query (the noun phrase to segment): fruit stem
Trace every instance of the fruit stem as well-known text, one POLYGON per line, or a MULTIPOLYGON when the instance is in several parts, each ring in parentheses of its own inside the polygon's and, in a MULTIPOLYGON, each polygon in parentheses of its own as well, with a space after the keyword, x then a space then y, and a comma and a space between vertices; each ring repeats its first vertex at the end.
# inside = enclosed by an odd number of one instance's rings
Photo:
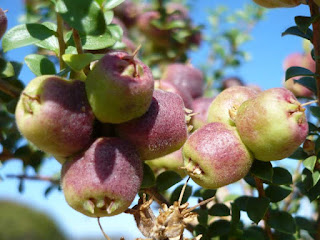
POLYGON ((83 51, 81 41, 80 36, 77 30, 73 28, 72 31, 73 37, 76 47, 78 54, 83 54, 83 51))
POLYGON ((317 92, 318 104, 320 104, 320 18, 318 17, 320 14, 319 6, 313 1, 315 0, 309 0, 308 3, 310 9, 311 17, 311 18, 316 19, 312 24, 313 32, 313 37, 312 42, 314 47, 314 51, 316 66, 315 76, 317 88, 317 92))
POLYGON ((169 201, 156 190, 158 189, 152 188, 148 188, 144 190, 144 192, 153 197, 156 202, 160 205, 164 203, 165 204, 169 206, 170 205, 171 205, 169 201))
POLYGON ((312 100, 314 101, 310 101, 300 105, 300 107, 304 107, 310 105, 314 103, 316 103, 320 100, 312 100))
MULTIPOLYGON (((273 240, 274 239, 272 233, 271 229, 267 222, 269 218, 269 209, 267 209, 267 211, 263 218, 265 230, 268 236, 269 240, 273 240)), ((256 185, 257 190, 259 194, 259 198, 266 197, 265 190, 264 192, 263 184, 262 180, 254 176, 254 178, 256 185)))
POLYGON ((212 197, 203 201, 192 207, 188 209, 188 212, 190 212, 194 210, 198 207, 208 203, 209 202, 215 199, 217 197, 213 196, 215 197, 212 197))
POLYGON ((184 193, 187 186, 188 181, 190 180, 190 176, 189 176, 186 181, 180 193, 179 199, 178 202, 179 207, 181 204, 184 193))
POLYGON ((111 240, 107 234, 105 233, 101 225, 100 221, 100 217, 97 218, 97 219, 99 227, 100 227, 100 229, 104 236, 107 240, 111 240))
POLYGON ((59 13, 56 13, 57 25, 57 35, 59 46, 59 57, 60 71, 65 68, 65 64, 62 58, 62 57, 65 52, 66 45, 65 44, 63 34, 63 20, 59 13))

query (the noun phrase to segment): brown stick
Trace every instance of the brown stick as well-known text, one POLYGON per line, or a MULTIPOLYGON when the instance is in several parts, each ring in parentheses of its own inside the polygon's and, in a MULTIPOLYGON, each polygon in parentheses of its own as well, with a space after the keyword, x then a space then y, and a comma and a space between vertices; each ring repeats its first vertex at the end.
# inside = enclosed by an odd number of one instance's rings
POLYGON ((81 41, 80 36, 77 30, 76 29, 72 29, 73 37, 75 44, 78 54, 83 54, 82 44, 81 41))
POLYGON ((34 180, 46 181, 50 182, 54 184, 59 184, 59 179, 54 178, 50 177, 40 176, 39 175, 33 176, 29 176, 24 174, 22 175, 17 175, 9 174, 5 176, 8 178, 15 178, 19 179, 34 180))
POLYGON ((66 45, 64 41, 63 32, 63 20, 59 13, 56 13, 57 23, 57 36, 59 44, 59 57, 60 71, 65 68, 65 64, 62 58, 63 54, 65 53, 66 45))
MULTIPOLYGON (((264 217, 263 216, 264 226, 265 230, 268 236, 269 240, 273 240, 274 239, 272 233, 270 226, 267 223, 267 222, 269 218, 269 212, 267 209, 267 211, 264 217)), ((266 197, 265 192, 263 187, 263 183, 262 180, 256 177, 254 177, 254 178, 259 195, 259 198, 264 197, 266 197)))
POLYGON ((22 91, 17 88, 13 86, 9 83, 5 81, 2 79, 0 79, 0 91, 1 91, 10 96, 15 98, 20 96, 20 93, 22 91))
POLYGON ((317 85, 317 93, 318 105, 320 105, 320 22, 319 13, 320 15, 319 7, 313 0, 309 0, 308 2, 310 10, 311 16, 313 18, 318 18, 312 23, 313 33, 313 37, 312 42, 314 47, 314 51, 316 66, 315 77, 317 85))
POLYGON ((171 205, 169 201, 161 194, 156 190, 158 189, 152 188, 148 188, 144 190, 144 192, 152 196, 156 202, 160 205, 164 203, 168 206, 171 205))

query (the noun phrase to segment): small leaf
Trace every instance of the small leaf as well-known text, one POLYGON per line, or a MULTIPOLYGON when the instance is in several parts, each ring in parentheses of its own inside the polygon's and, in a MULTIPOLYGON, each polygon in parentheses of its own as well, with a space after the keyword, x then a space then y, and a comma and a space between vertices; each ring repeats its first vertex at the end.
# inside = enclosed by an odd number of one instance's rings
POLYGON ((149 188, 155 185, 155 177, 153 172, 151 168, 145 163, 143 165, 143 180, 141 186, 141 188, 149 188))
POLYGON ((37 54, 30 54, 25 57, 25 61, 27 65, 30 69, 36 76, 47 75, 52 75, 56 74, 56 71, 54 63, 51 62, 46 56, 37 54))
MULTIPOLYGON (((172 193, 170 198, 170 202, 173 204, 176 201, 178 201, 181 191, 184 185, 182 184, 183 185, 179 185, 172 193)), ((182 204, 183 203, 187 202, 189 198, 192 194, 192 187, 189 185, 187 185, 187 186, 184 193, 182 200, 182 204)))
POLYGON ((268 240, 268 236, 267 238, 265 231, 260 227, 256 226, 252 226, 244 230, 243 239, 248 240, 268 240))
POLYGON ((316 94, 317 93, 316 82, 315 78, 311 77, 303 77, 297 80, 294 80, 294 82, 306 87, 307 88, 312 91, 312 92, 316 94))
POLYGON ((293 27, 291 27, 285 30, 286 31, 282 33, 282 36, 291 35, 293 35, 301 37, 309 40, 312 41, 313 35, 313 34, 312 30, 308 29, 307 30, 305 33, 298 28, 300 27, 295 26, 293 27))
POLYGON ((240 210, 245 211, 247 211, 247 204, 250 197, 248 196, 242 196, 238 197, 236 200, 235 198, 234 204, 236 204, 240 210))
POLYGON ((296 224, 299 229, 308 231, 309 233, 314 234, 317 232, 316 227, 316 223, 312 220, 310 220, 306 218, 298 216, 296 216, 295 219, 296 224))
POLYGON ((105 20, 107 25, 111 24, 112 21, 114 17, 114 12, 112 11, 105 11, 104 14, 105 20))
POLYGON ((196 212, 198 213, 198 218, 199 224, 204 225, 202 226, 207 226, 208 222, 208 213, 206 209, 200 209, 202 208, 198 209, 196 212))
POLYGON ((39 42, 52 36, 56 33, 45 26, 46 25, 35 23, 31 23, 29 24, 24 24, 16 26, 9 30, 4 36, 2 40, 2 47, 4 51, 5 52, 6 52, 13 49, 30 45, 39 42))
POLYGON ((303 165, 309 170, 312 172, 313 172, 315 165, 317 161, 317 157, 315 156, 311 156, 309 157, 303 161, 303 165))
POLYGON ((209 229, 208 227, 210 237, 222 236, 227 235, 230 233, 231 227, 231 223, 229 221, 223 220, 218 220, 209 225, 209 229))
POLYGON ((182 180, 181 176, 177 173, 173 171, 165 171, 158 176, 156 180, 156 185, 159 191, 164 191, 168 189, 182 180))
POLYGON ((292 192, 292 188, 288 186, 280 186, 270 185, 266 188, 265 192, 267 197, 271 199, 269 200, 272 202, 278 202, 284 199, 292 192))
POLYGON ((317 184, 320 178, 320 172, 318 171, 316 171, 312 173, 313 185, 314 186, 317 184))
POLYGON ((92 62, 92 61, 99 60, 105 55, 103 54, 97 54, 85 53, 83 54, 64 54, 62 57, 64 61, 72 70, 76 71, 80 71, 92 62))
POLYGON ((308 157, 308 154, 304 152, 302 148, 300 146, 292 155, 288 157, 288 158, 300 160, 304 159, 308 157))
POLYGON ((271 183, 273 175, 273 170, 272 166, 270 162, 266 162, 255 160, 250 170, 253 175, 263 180, 270 181, 271 183))
POLYGON ((314 186, 308 190, 307 195, 308 199, 309 197, 310 202, 311 202, 319 198, 320 194, 320 181, 318 181, 315 186, 314 186))
POLYGON ((253 197, 249 197, 247 204, 247 208, 246 209, 248 216, 253 222, 258 223, 264 216, 268 209, 270 201, 268 198, 263 197, 259 198, 253 197))
POLYGON ((58 0, 56 6, 56 11, 62 16, 63 20, 67 23, 73 28, 79 31, 79 33, 85 33, 91 35, 99 35, 104 33, 106 29, 105 18, 104 20, 104 15, 99 5, 96 1, 88 0, 77 0, 76 5, 74 0, 58 0))
POLYGON ((201 188, 197 190, 193 195, 193 196, 198 197, 204 198, 202 199, 204 200, 208 199, 210 198, 214 196, 215 196, 215 195, 217 191, 216 190, 201 188))
POLYGON ((231 221, 233 228, 237 228, 238 223, 239 225, 241 215, 240 214, 240 210, 236 204, 235 203, 231 203, 232 221, 231 219, 231 221))
POLYGON ((5 78, 7 78, 15 76, 15 73, 13 65, 9 62, 0 57, 0 77, 5 78))
POLYGON ((296 232, 296 225, 294 219, 289 213, 282 211, 270 211, 270 214, 268 220, 268 225, 278 231, 282 233, 293 234, 296 232))
POLYGON ((312 23, 312 18, 310 17, 300 16, 296 16, 295 18, 295 22, 298 27, 302 32, 306 34, 306 33, 309 28, 309 27, 312 23))
POLYGON ((283 168, 279 167, 275 167, 274 169, 273 167, 273 175, 272 182, 273 184, 282 185, 287 185, 292 184, 292 177, 289 171, 283 168))
POLYGON ((116 7, 122 3, 123 2, 125 1, 123 0, 111 0, 107 1, 104 7, 106 10, 110 10, 116 7))
POLYGON ((314 76, 315 74, 313 72, 306 68, 295 66, 293 67, 291 67, 286 70, 286 74, 285 79, 287 80, 294 77, 301 76, 314 76))
POLYGON ((214 204, 208 211, 208 214, 212 216, 229 216, 230 214, 230 210, 225 204, 219 203, 214 204))
MULTIPOLYGON (((55 52, 58 57, 59 53, 59 45, 58 38, 54 35, 51 36, 41 41, 35 43, 35 45, 41 48, 42 48, 55 52)), ((57 25, 53 23, 49 22, 44 22, 43 25, 47 27, 49 29, 56 32, 57 30, 57 25)))

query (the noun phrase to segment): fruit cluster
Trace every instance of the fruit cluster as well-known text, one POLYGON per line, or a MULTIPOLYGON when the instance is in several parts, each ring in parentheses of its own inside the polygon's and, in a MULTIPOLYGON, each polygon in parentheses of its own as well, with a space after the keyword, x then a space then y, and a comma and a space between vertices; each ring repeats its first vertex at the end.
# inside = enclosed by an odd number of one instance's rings
POLYGON ((247 175, 254 159, 265 161, 279 160, 290 156, 304 141, 308 133, 308 125, 303 106, 298 102, 293 93, 284 88, 275 88, 264 91, 258 91, 249 87, 241 86, 234 86, 223 91, 213 100, 208 109, 208 122, 192 134, 185 143, 183 149, 183 153, 185 168, 189 176, 198 184, 206 188, 215 189, 229 184, 239 180, 247 175))
MULTIPOLYGON (((154 90, 154 81, 150 68, 135 57, 121 51, 111 51, 95 64, 84 82, 79 80, 69 80, 53 75, 46 75, 35 78, 27 86, 22 93, 16 108, 16 120, 18 128, 25 138, 42 150, 52 155, 63 164, 61 178, 61 183, 67 202, 75 209, 89 216, 96 217, 115 215, 127 209, 140 189, 143 176, 142 160, 148 160, 162 157, 181 148, 188 136, 188 123, 189 119, 182 98, 177 94, 159 89, 154 90)), ((189 72, 201 73, 190 66, 184 66, 189 72)))

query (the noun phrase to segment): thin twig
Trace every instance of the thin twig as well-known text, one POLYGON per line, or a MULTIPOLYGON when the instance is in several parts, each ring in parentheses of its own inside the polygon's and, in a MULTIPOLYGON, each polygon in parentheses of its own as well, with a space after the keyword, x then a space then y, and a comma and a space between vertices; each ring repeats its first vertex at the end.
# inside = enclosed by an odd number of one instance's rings
POLYGON ((63 54, 65 53, 66 45, 64 41, 63 28, 63 20, 59 13, 56 13, 57 23, 57 36, 59 44, 59 57, 60 71, 65 68, 65 64, 62 58, 63 54))
POLYGON ((74 41, 78 54, 83 54, 83 52, 81 40, 80 36, 77 30, 73 28, 72 31, 74 41))
MULTIPOLYGON (((263 216, 264 226, 265 230, 268 236, 269 240, 273 240, 274 239, 272 233, 271 229, 267 222, 269 218, 269 212, 267 209, 267 211, 264 217, 263 216)), ((264 192, 263 184, 262 180, 256 177, 254 177, 254 178, 259 195, 259 198, 266 197, 265 190, 264 192)))
POLYGON ((97 219, 99 227, 104 236, 107 240, 111 240, 109 237, 104 231, 101 225, 100 221, 100 217, 97 218, 97 219))
POLYGON ((180 195, 178 201, 178 205, 180 206, 182 201, 185 190, 187 186, 188 181, 190 180, 190 176, 189 176, 186 181, 180 193, 180 195))
POLYGON ((37 176, 31 176, 23 174, 21 175, 19 175, 9 174, 5 176, 8 178, 15 178, 19 179, 34 180, 46 181, 50 182, 54 184, 59 184, 59 179, 54 178, 50 177, 35 175, 37 176))
POLYGON ((17 88, 13 86, 9 83, 8 82, 3 80, 4 79, 0 79, 0 91, 1 91, 10 96, 16 98, 20 96, 21 90, 20 90, 17 88))
POLYGON ((148 188, 144 190, 144 192, 152 196, 156 202, 160 205, 164 203, 165 204, 169 206, 170 204, 170 202, 161 194, 156 190, 158 189, 152 188, 148 188))

